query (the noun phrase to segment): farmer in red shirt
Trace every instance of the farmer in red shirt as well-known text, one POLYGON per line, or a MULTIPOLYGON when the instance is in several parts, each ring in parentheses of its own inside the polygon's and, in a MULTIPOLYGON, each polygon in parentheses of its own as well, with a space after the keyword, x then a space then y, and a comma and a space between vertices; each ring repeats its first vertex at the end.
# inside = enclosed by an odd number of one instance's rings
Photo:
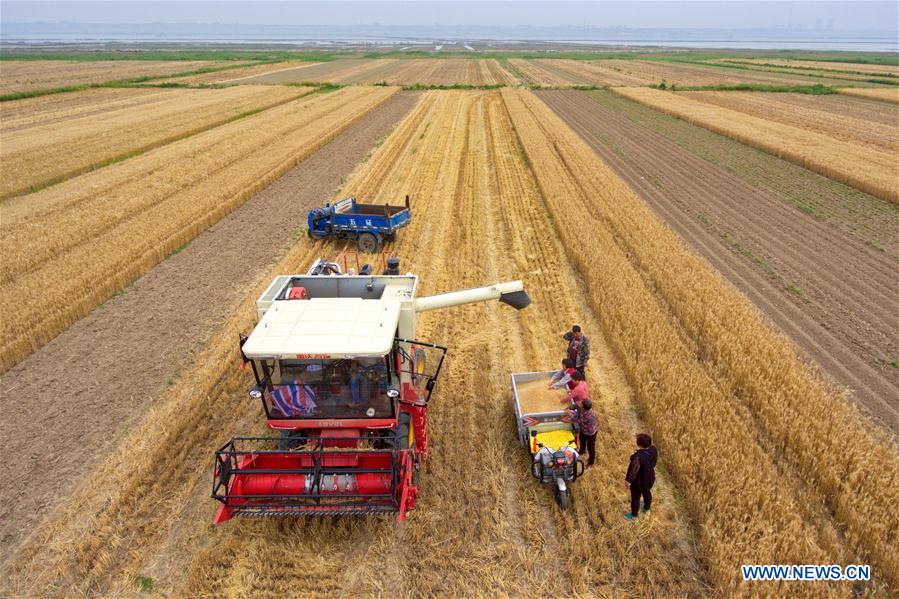
POLYGON ((581 402, 587 399, 589 395, 588 386, 585 380, 584 374, 576 370, 572 373, 571 377, 575 384, 570 391, 560 402, 560 403, 574 407, 579 407, 581 402))

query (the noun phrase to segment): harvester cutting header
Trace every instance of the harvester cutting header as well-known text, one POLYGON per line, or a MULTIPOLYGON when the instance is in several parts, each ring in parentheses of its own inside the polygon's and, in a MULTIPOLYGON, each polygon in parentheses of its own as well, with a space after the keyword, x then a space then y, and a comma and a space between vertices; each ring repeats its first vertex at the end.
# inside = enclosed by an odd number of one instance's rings
POLYGON ((278 275, 257 302, 259 321, 250 337, 241 336, 242 359, 251 365, 255 380, 249 396, 261 400, 269 427, 280 432, 280 438, 254 437, 234 438, 217 452, 212 497, 222 503, 214 522, 219 523, 237 515, 313 515, 397 513, 401 521, 416 504, 420 464, 428 455, 427 408, 447 347, 414 339, 419 312, 495 299, 521 310, 531 302, 520 280, 417 298, 417 275, 400 274, 398 258, 386 258, 382 274, 372 274, 370 265, 349 269, 346 264, 317 260, 305 275, 278 275))

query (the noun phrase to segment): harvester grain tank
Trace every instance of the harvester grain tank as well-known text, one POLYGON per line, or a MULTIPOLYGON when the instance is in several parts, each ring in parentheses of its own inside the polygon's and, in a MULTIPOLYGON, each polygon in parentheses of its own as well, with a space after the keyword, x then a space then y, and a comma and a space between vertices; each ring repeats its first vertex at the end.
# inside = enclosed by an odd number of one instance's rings
POLYGON ((410 273, 400 275, 397 258, 385 259, 383 274, 372 274, 369 266, 349 270, 337 263, 318 259, 305 275, 278 275, 257 301, 259 321, 251 335, 240 337, 243 362, 251 366, 255 383, 248 394, 261 401, 269 427, 279 432, 279 437, 234 437, 216 453, 212 497, 222 503, 214 520, 217 524, 237 515, 315 515, 397 513, 401 521, 416 504, 420 466, 428 456, 427 408, 447 347, 415 339, 418 313, 481 301, 498 300, 521 310, 531 302, 520 280, 417 298, 418 277, 410 273))

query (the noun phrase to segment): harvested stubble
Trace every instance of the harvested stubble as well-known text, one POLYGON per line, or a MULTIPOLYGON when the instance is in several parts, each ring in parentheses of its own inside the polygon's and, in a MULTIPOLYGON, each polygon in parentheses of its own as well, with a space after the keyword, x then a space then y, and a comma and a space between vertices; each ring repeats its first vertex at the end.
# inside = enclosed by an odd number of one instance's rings
POLYGON ((234 337, 252 326, 255 315, 253 301, 275 273, 304 271, 311 259, 337 249, 301 239, 282 263, 263 275, 233 317, 121 449, 33 539, 4 586, 34 594, 125 594, 133 589, 135 577, 154 567, 171 595, 228 597, 290 594, 300 587, 307 596, 410 596, 507 594, 617 596, 630 593, 701 597, 708 591, 665 475, 659 472, 658 503, 651 518, 634 527, 621 518, 626 500, 620 472, 631 450, 633 432, 642 428, 630 409, 630 391, 591 311, 583 305, 579 278, 568 262, 516 140, 505 108, 498 93, 436 92, 428 94, 340 193, 364 193, 378 202, 411 192, 417 217, 393 246, 408 269, 421 275, 422 294, 523 276, 535 302, 522 314, 492 302, 423 317, 418 332, 422 339, 449 341, 451 352, 428 411, 432 443, 417 511, 399 527, 393 518, 239 519, 211 531, 208 524, 212 509, 205 483, 211 449, 232 433, 261 431, 259 405, 244 399, 247 374, 234 367, 234 337), (529 455, 516 441, 508 372, 533 370, 558 361, 559 333, 576 319, 592 333, 595 374, 590 378, 602 426, 600 464, 575 485, 572 512, 562 515, 548 492, 529 477, 529 455), (496 339, 502 339, 508 351, 496 351, 496 339), (489 461, 472 460, 473 450, 489 461))
POLYGON ((284 70, 318 65, 322 63, 302 61, 287 61, 271 63, 255 64, 222 70, 174 78, 165 78, 162 82, 185 83, 194 85, 201 84, 228 84, 239 83, 246 79, 259 75, 278 72, 284 70))
POLYGON ((5 94, 96 83, 150 76, 157 76, 190 71, 217 64, 209 61, 72 61, 8 61, 2 61, 0 72, 0 93, 5 94))
POLYGON ((841 62, 794 60, 785 59, 749 58, 736 60, 731 58, 729 59, 720 59, 719 62, 732 62, 767 66, 790 67, 802 70, 814 69, 824 71, 836 71, 835 75, 841 75, 847 73, 891 74, 899 76, 899 66, 841 62))
POLYGON ((509 64, 519 72, 521 76, 527 79, 526 83, 540 86, 563 87, 569 87, 578 83, 567 73, 549 70, 544 66, 536 61, 521 59, 509 59, 509 64))
POLYGON ((283 84, 309 82, 343 83, 354 80, 368 71, 379 67, 380 61, 365 59, 341 59, 317 64, 308 64, 298 67, 275 71, 242 79, 239 83, 244 84, 283 84))
POLYGON ((29 127, 48 124, 74 118, 84 117, 103 112, 135 106, 151 101, 165 91, 172 91, 153 88, 94 88, 81 91, 58 95, 47 95, 0 103, 0 134, 5 135, 10 132, 29 127))
POLYGON ((603 61, 565 60, 552 60, 541 60, 541 63, 554 63, 559 69, 573 73, 587 80, 590 84, 601 85, 641 85, 647 83, 645 78, 627 74, 620 68, 610 66, 603 61))
POLYGON ((611 59, 600 63, 607 68, 613 68, 628 76, 641 78, 647 83, 657 84, 665 81, 668 85, 691 86, 753 84, 772 84, 777 85, 826 83, 826 80, 787 74, 720 68, 710 66, 677 64, 657 61, 611 59))
POLYGON ((866 88, 855 87, 851 88, 839 88, 837 91, 842 94, 847 95, 889 102, 895 104, 899 104, 899 88, 886 88, 872 89, 866 88))
POLYGON ((859 145, 869 146, 882 151, 895 153, 899 148, 899 108, 866 100, 851 98, 836 94, 821 96, 805 94, 779 93, 732 92, 701 91, 683 93, 687 97, 706 103, 737 111, 760 118, 824 134, 830 137, 859 145))
MULTIPOLYGON (((658 433, 664 455, 700 527, 700 546, 717 586, 725 592, 785 594, 788 588, 777 585, 764 589, 744 585, 739 575, 740 563, 798 563, 871 561, 881 590, 898 583, 899 559, 895 551, 899 513, 877 507, 899 501, 899 456, 894 442, 871 428, 843 397, 831 394, 796 355, 788 341, 771 329, 744 298, 687 249, 611 171, 544 105, 528 92, 503 90, 510 112, 553 215, 567 215, 558 229, 571 258, 585 278, 590 300, 621 358, 643 414, 658 433), (591 243, 584 244, 581 230, 591 230, 591 243), (578 221, 579 231, 564 225, 578 221)), ((851 588, 788 589, 798 593, 848 595, 851 588)))
POLYGON ((24 198, 23 217, 2 226, 1 240, 5 287, 0 305, 5 315, 3 322, 2 370, 6 370, 73 322, 222 217, 396 92, 396 88, 353 88, 297 100, 152 151, 141 156, 81 176, 24 198))
POLYGON ((198 133, 251 113, 266 109, 299 97, 311 91, 292 88, 275 88, 259 86, 243 86, 222 90, 158 90, 154 93, 140 96, 129 102, 106 104, 107 109, 87 115, 80 115, 80 105, 70 119, 54 110, 52 121, 9 130, 15 124, 3 122, 3 142, 0 152, 3 168, 0 177, 0 200, 80 174, 95 168, 198 133))
POLYGON ((891 202, 899 202, 899 180, 896 176, 896 154, 836 139, 816 132, 749 115, 738 111, 719 107, 678 94, 647 88, 612 88, 616 93, 651 107, 797 163, 804 167, 891 202))

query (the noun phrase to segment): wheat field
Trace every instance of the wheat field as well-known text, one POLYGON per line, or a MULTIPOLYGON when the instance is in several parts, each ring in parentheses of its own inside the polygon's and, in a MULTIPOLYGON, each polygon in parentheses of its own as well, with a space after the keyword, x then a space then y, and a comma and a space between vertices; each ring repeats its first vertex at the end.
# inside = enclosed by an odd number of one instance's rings
POLYGON ((172 142, 299 97, 313 90, 281 87, 243 86, 220 90, 156 90, 152 93, 135 96, 131 101, 109 102, 100 110, 94 103, 95 94, 87 95, 94 108, 89 114, 81 114, 84 104, 73 106, 70 116, 59 110, 52 111, 52 121, 44 111, 44 122, 23 125, 20 119, 7 119, 3 109, 7 103, 0 105, 2 144, 0 155, 3 165, 0 181, 0 200, 67 179, 92 169, 172 142))
POLYGON ((27 61, 4 60, 0 72, 0 88, 5 94, 80 85, 104 83, 109 81, 165 75, 191 71, 217 64, 210 61, 146 61, 142 60, 84 61, 57 61, 53 60, 27 61))
POLYGON ((4 256, 0 271, 5 290, 0 304, 6 316, 3 320, 2 370, 6 370, 71 324, 236 207, 396 92, 397 88, 348 88, 331 93, 310 95, 156 149, 141 156, 75 178, 39 192, 7 200, 2 207, 4 221, 0 225, 0 249, 4 256))
POLYGON ((890 153, 899 152, 899 111, 887 104, 849 98, 837 94, 822 96, 788 93, 714 92, 685 92, 684 96, 706 103, 741 112, 752 116, 819 133, 836 139, 890 153))
POLYGON ((899 88, 864 88, 854 87, 852 88, 841 88, 838 90, 841 94, 882 101, 894 104, 899 104, 899 88))
POLYGON ((890 497, 899 497, 899 459, 895 443, 870 427, 842 397, 834 394, 800 361, 790 343, 766 324, 749 302, 688 250, 562 122, 531 94, 505 90, 512 117, 545 194, 553 199, 554 214, 567 214, 596 235, 593 246, 583 249, 564 227, 559 234, 585 275, 593 308, 603 316, 606 333, 621 344, 617 347, 648 423, 664 428, 683 450, 683 462, 672 454, 672 467, 700 521, 703 551, 716 580, 726 588, 737 588, 737 563, 767 563, 844 558, 853 553, 876 561, 886 579, 892 584, 899 565, 893 547, 899 525, 896 514, 882 514, 876 522, 866 518, 880 502, 868 483, 890 497), (885 448, 877 458, 866 450, 873 446, 885 448), (709 459, 729 462, 709 467, 709 459), (720 509, 710 507, 720 498, 720 509), (714 473, 727 474, 719 481, 714 473))
MULTIPOLYGON (((420 275, 420 295, 521 277, 534 301, 521 313, 492 302, 422 316, 417 336, 451 348, 428 412, 432 455, 424 470, 418 508, 402 526, 392 518, 240 519, 212 529, 208 484, 211 451, 232 435, 265 433, 258 404, 245 400, 248 373, 235 368, 235 334, 253 327, 255 299, 274 274, 304 271, 313 258, 338 252, 337 245, 300 238, 284 258, 261 273, 239 308, 106 462, 32 536, 0 590, 25 596, 112 596, 137 594, 136 577, 151 576, 169 596, 240 597, 290 594, 301 587, 305 596, 501 596, 540 595, 611 596, 851 596, 852 586, 751 585, 740 580, 741 563, 872 563, 875 580, 864 592, 879 594, 899 583, 896 547, 899 515, 879 508, 899 500, 899 451, 802 362, 791 344, 772 329, 747 300, 687 248, 544 103, 527 90, 428 92, 334 196, 357 194, 376 204, 410 194, 415 218, 388 248, 402 258, 402 269, 420 275), (529 455, 517 442, 508 373, 550 368, 564 349, 560 336, 574 321, 583 325, 594 346, 589 379, 600 422, 599 465, 574 485, 572 512, 563 514, 527 472, 529 455), (653 515, 634 524, 623 519, 628 493, 621 482, 634 431, 651 431, 663 455, 653 515), (490 464, 470 459, 473 446, 490 464)), ((340 110, 394 90, 378 87, 363 93, 352 87, 321 98, 345 94, 340 110)), ((316 102, 313 96, 272 110, 316 102)))

